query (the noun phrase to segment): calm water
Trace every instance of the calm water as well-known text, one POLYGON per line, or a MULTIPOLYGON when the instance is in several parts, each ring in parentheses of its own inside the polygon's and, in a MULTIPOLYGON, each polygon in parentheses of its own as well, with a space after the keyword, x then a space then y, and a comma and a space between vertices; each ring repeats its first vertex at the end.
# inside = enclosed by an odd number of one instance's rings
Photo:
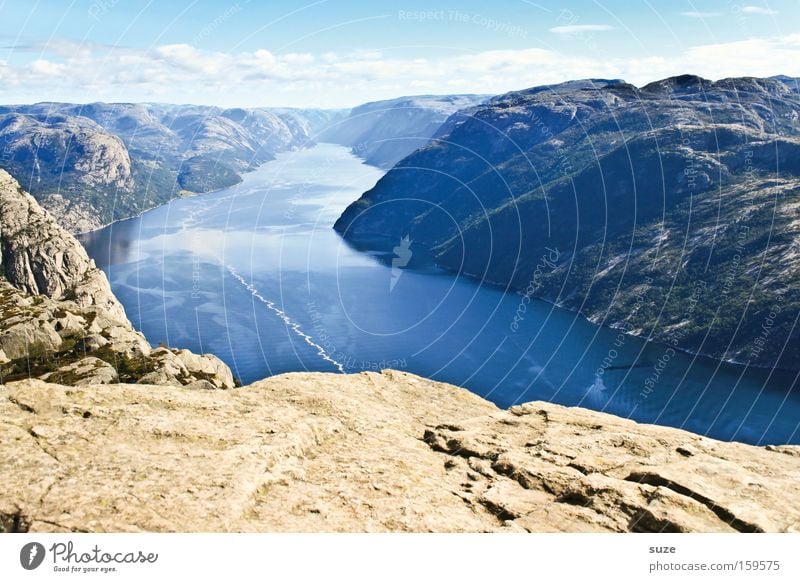
POLYGON ((287 371, 351 372, 392 367, 467 387, 502 406, 538 399, 602 410, 641 421, 674 426, 717 438, 765 444, 800 443, 800 394, 794 373, 755 371, 677 353, 661 366, 667 349, 597 327, 571 313, 537 301, 528 305, 518 331, 510 328, 521 297, 431 268, 410 271, 391 267, 391 257, 361 254, 345 244, 330 227, 346 205, 374 184, 382 172, 361 163, 343 147, 324 144, 310 150, 285 154, 248 175, 240 186, 211 194, 181 200, 83 237, 90 254, 105 271, 132 321, 151 341, 215 354, 225 360, 244 383, 287 371), (648 394, 642 391, 648 380, 653 389, 648 394))

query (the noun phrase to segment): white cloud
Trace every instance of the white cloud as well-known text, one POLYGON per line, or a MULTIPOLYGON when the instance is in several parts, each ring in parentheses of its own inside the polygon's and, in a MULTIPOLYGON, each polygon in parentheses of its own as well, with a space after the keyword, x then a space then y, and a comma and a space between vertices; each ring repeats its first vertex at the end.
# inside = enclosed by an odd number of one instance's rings
POLYGON ((27 63, 0 60, 0 102, 27 102, 53 100, 81 102, 104 101, 162 101, 240 106, 278 105, 339 107, 406 94, 460 92, 495 93, 586 77, 621 78, 638 85, 673 75, 691 73, 714 79, 740 75, 765 76, 780 74, 800 76, 800 33, 785 36, 688 47, 679 53, 620 58, 590 54, 581 57, 551 49, 496 50, 423 58, 409 58, 373 51, 329 53, 274 53, 264 49, 250 52, 218 52, 202 50, 188 44, 162 45, 147 51, 127 48, 52 54, 41 54, 27 63))
POLYGON ((60 76, 65 70, 65 65, 53 62, 43 59, 37 59, 31 63, 28 70, 32 75, 40 77, 53 77, 60 76))
POLYGON ((171 66, 176 68, 185 70, 191 73, 197 73, 209 75, 214 75, 219 73, 221 68, 230 63, 230 56, 220 53, 211 53, 202 51, 188 44, 175 44, 160 46, 153 51, 155 58, 162 59, 171 66))
POLYGON ((701 19, 711 18, 720 16, 722 14, 719 12, 710 12, 690 11, 680 12, 680 15, 690 18, 701 19))
POLYGON ((594 32, 609 31, 615 29, 612 26, 603 24, 577 24, 575 25, 568 25, 558 26, 548 29, 552 33, 564 35, 585 33, 586 32, 594 32))
POLYGON ((787 74, 794 77, 800 75, 800 46, 788 44, 783 37, 778 39, 756 39, 692 47, 684 54, 684 62, 693 64, 696 71, 705 71, 705 75, 718 78, 747 75, 756 76, 770 76, 776 74, 787 74))
POLYGON ((748 5, 749 6, 745 6, 740 10, 744 13, 750 14, 765 15, 774 15, 778 13, 778 12, 772 9, 764 7, 748 5))

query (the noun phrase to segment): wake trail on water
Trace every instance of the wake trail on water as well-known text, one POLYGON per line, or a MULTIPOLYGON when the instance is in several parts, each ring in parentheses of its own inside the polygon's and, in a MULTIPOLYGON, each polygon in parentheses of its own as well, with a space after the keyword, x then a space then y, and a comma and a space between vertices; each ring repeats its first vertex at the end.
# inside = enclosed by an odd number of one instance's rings
POLYGON ((342 373, 346 373, 343 365, 328 354, 324 348, 314 341, 312 337, 303 331, 301 325, 293 320, 286 312, 281 309, 272 301, 262 296, 256 287, 244 279, 233 267, 228 265, 226 267, 229 273, 247 289, 252 295, 266 306, 271 311, 279 317, 287 326, 291 330, 307 344, 314 349, 321 358, 330 363, 342 373))

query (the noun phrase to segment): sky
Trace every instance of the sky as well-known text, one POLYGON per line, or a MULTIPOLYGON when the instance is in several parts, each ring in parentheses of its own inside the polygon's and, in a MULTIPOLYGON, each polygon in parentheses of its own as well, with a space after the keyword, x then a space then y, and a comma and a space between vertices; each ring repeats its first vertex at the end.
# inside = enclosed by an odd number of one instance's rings
POLYGON ((638 85, 687 72, 712 79, 734 76, 800 75, 800 0, 605 0, 601 1, 495 0, 304 1, 213 0, 0 0, 0 103, 150 101, 235 106, 350 107, 365 102, 407 95, 461 93, 494 94, 579 78, 621 78, 638 85))

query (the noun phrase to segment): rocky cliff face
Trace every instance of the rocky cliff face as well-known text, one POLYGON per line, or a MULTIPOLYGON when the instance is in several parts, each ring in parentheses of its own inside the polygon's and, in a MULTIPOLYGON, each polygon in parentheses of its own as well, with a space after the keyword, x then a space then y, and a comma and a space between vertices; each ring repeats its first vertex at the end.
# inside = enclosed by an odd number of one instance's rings
POLYGON ((345 145, 352 148, 353 153, 372 165, 388 169, 418 148, 424 146, 450 116, 457 111, 475 106, 489 97, 482 95, 446 95, 442 96, 415 96, 368 103, 354 108, 346 118, 331 124, 321 135, 321 140, 345 145))
POLYGON ((131 159, 128 151, 120 138, 108 132, 89 118, 58 114, 52 115, 26 115, 11 113, 0 116, 0 166, 17 178, 26 188, 39 194, 41 199, 55 214, 64 218, 65 226, 77 230, 97 227, 99 219, 91 216, 101 214, 92 208, 92 203, 103 198, 124 199, 133 193, 135 184, 131 159), (90 197, 86 196, 87 191, 94 194, 90 197))
POLYGON ((199 356, 185 350, 152 349, 143 336, 134 330, 121 305, 113 294, 104 273, 98 269, 75 238, 58 225, 10 175, 0 169, 0 240, 2 276, 0 280, 0 381, 35 377, 73 384, 125 382, 144 382, 212 388, 231 388, 235 384, 230 370, 213 355, 199 356))
POLYGON ((419 253, 426 252, 442 267, 580 311, 593 321, 666 343, 676 348, 755 365, 800 368, 800 341, 794 321, 800 305, 800 271, 797 266, 800 225, 795 216, 800 192, 800 93, 784 80, 744 78, 714 82, 687 75, 638 88, 620 81, 587 80, 505 94, 448 119, 432 142, 405 158, 344 214, 335 226, 351 242, 387 250, 409 235, 419 253))
POLYGON ((312 132, 338 114, 309 110, 225 109, 210 107, 155 104, 88 104, 41 103, 33 105, 0 107, 0 166, 16 178, 71 232, 83 232, 97 228, 114 220, 129 217, 168 201, 179 194, 206 192, 236 184, 241 180, 241 174, 274 157, 276 153, 313 144, 312 132))
POLYGON ((18 289, 29 295, 38 296, 43 295, 56 300, 71 299, 79 307, 97 307, 120 321, 127 321, 122 306, 113 295, 104 274, 98 269, 77 240, 67 234, 7 172, 0 170, 0 236, 2 271, 6 280, 18 289))
POLYGON ((640 425, 605 414, 537 402, 502 411, 465 390, 390 371, 355 375, 293 374, 275 377, 234 391, 197 391, 174 387, 133 385, 72 387, 29 380, 0 385, 0 461, 5 470, 0 486, 0 529, 7 531, 450 531, 555 531, 674 532, 799 531, 800 509, 788 501, 800 495, 800 458, 797 446, 771 450, 744 445, 718 442, 674 429, 640 425))

